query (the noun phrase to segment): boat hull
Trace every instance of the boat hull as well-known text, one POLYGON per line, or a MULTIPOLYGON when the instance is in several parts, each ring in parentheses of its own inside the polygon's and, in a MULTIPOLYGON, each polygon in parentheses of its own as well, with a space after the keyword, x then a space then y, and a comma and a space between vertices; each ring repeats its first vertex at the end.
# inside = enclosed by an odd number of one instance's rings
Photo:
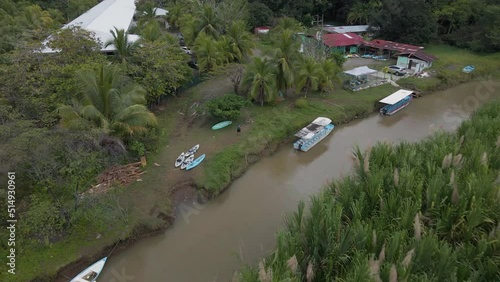
POLYGON ((200 164, 205 158, 205 154, 202 155, 195 160, 191 162, 191 163, 187 165, 186 170, 189 170, 194 168, 200 164))
POLYGON ((232 124, 232 121, 225 121, 218 123, 213 126, 212 129, 212 130, 216 130, 221 129, 228 126, 232 124))
POLYGON ((69 282, 92 282, 96 281, 97 278, 104 267, 105 263, 106 263, 107 257, 104 258, 98 261, 80 273, 74 278, 69 282))
POLYGON ((308 139, 300 139, 294 143, 293 147, 297 150, 298 150, 306 152, 309 150, 321 141, 332 132, 334 128, 334 124, 328 124, 312 138, 308 139))
POLYGON ((408 106, 412 99, 412 96, 408 96, 406 100, 399 104, 395 104, 398 105, 395 107, 385 106, 380 109, 380 113, 383 115, 387 115, 389 116, 393 115, 407 106, 408 106))
POLYGON ((475 67, 471 65, 469 66, 464 67, 462 71, 465 73, 470 73, 474 71, 475 69, 475 67))

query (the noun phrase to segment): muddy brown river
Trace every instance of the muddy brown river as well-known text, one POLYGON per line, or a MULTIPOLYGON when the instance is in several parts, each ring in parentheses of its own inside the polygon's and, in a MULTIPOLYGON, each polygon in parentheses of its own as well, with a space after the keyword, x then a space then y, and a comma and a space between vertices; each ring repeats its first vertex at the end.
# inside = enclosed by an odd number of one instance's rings
POLYGON ((245 174, 234 182, 229 189, 220 196, 205 205, 189 204, 181 205, 176 213, 177 219, 174 225, 163 234, 142 240, 120 253, 111 255, 98 281, 103 282, 146 282, 169 281, 178 282, 217 281, 230 281, 235 272, 245 264, 255 265, 259 259, 271 251, 275 242, 275 234, 282 225, 283 216, 297 208, 297 203, 301 200, 307 201, 312 194, 318 193, 327 181, 349 172, 351 165, 349 155, 354 144, 364 147, 386 139, 391 142, 416 141, 427 136, 436 129, 453 130, 476 108, 487 101, 500 97, 500 81, 489 81, 485 80, 461 85, 444 91, 413 100, 411 104, 396 115, 389 117, 373 114, 366 118, 336 127, 331 134, 307 153, 294 151, 291 144, 283 146, 274 154, 251 166, 245 174))

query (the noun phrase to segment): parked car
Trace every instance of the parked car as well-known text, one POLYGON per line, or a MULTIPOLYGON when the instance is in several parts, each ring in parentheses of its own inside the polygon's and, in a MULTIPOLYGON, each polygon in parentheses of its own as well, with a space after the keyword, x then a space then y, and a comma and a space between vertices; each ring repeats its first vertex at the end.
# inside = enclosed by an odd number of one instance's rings
POLYGON ((198 64, 194 63, 196 62, 190 61, 186 64, 188 64, 188 66, 194 69, 198 70, 199 68, 198 69, 198 64))
POLYGON ((182 46, 186 46, 185 42, 183 38, 180 38, 179 41, 179 45, 182 46))
POLYGON ((185 47, 181 47, 181 48, 186 54, 191 55, 193 54, 193 51, 189 49, 190 48, 183 46, 185 47))
POLYGON ((394 65, 387 67, 387 72, 393 74, 400 76, 405 75, 407 73, 406 68, 395 65, 394 65))

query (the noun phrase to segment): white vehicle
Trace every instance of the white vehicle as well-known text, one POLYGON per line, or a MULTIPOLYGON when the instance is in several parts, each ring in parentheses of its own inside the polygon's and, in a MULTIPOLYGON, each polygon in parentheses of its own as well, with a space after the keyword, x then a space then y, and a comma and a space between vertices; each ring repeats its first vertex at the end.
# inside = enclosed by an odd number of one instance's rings
POLYGON ((400 76, 402 76, 406 74, 407 72, 405 68, 396 65, 392 65, 387 68, 387 72, 390 73, 400 76))
POLYGON ((186 54, 191 55, 193 54, 193 51, 189 49, 190 48, 183 46, 185 47, 181 47, 181 48, 186 54))

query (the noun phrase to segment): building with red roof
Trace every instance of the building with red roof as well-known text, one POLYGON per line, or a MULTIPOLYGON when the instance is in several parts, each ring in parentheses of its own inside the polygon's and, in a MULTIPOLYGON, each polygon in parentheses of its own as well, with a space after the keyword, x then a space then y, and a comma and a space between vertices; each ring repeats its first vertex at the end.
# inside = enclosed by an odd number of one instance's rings
POLYGON ((333 51, 344 53, 357 53, 360 46, 365 43, 364 39, 360 36, 354 33, 334 33, 330 34, 326 34, 322 36, 323 43, 333 51))
POLYGON ((387 53, 388 59, 392 56, 397 56, 397 65, 408 69, 415 72, 420 72, 424 69, 432 66, 433 60, 434 62, 438 58, 423 51, 424 47, 384 40, 376 39, 369 42, 365 42, 364 47, 367 49, 368 53, 382 54, 387 53))

